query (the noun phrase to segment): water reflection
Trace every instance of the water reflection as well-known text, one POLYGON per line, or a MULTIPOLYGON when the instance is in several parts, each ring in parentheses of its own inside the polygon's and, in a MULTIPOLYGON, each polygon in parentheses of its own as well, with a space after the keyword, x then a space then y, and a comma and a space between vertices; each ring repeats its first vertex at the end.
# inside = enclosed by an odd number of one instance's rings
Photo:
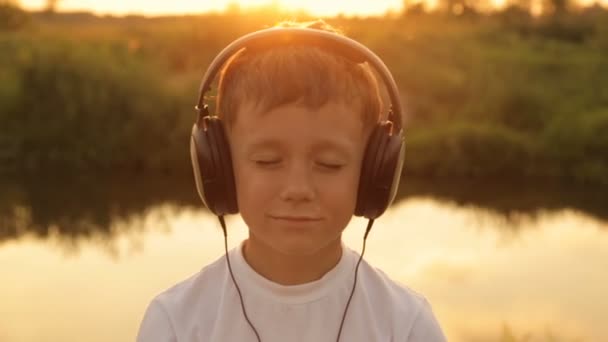
MULTIPOLYGON (((190 178, 178 177, 171 178, 167 177, 128 177, 120 178, 98 177, 63 178, 56 176, 43 179, 21 178, 0 179, 0 242, 20 237, 25 234, 34 235, 41 238, 58 235, 64 238, 66 247, 85 239, 114 238, 117 232, 111 229, 111 222, 137 217, 145 214, 151 207, 163 204, 173 204, 183 206, 194 205, 199 206, 199 202, 190 178)), ((137 225, 129 225, 130 229, 142 228, 137 225)))
MULTIPOLYGON (((608 223, 579 209, 537 210, 533 214, 522 212, 505 215, 493 210, 441 201, 428 196, 408 195, 378 221, 370 235, 366 254, 369 261, 428 297, 450 340, 457 342, 498 341, 606 341, 605 315, 608 311, 608 223), (518 229, 512 229, 515 221, 518 229)), ((76 215, 77 211, 63 211, 61 215, 49 215, 46 222, 60 222, 56 218, 95 220, 100 217, 108 222, 102 233, 87 233, 83 239, 66 238, 57 228, 46 233, 41 240, 37 231, 28 229, 17 238, 6 238, 0 249, 0 261, 3 275, 0 290, 0 341, 22 342, 45 341, 80 341, 84 335, 88 341, 132 341, 147 303, 156 293, 195 272, 222 254, 223 240, 216 220, 192 203, 186 194, 182 203, 157 202, 146 207, 119 202, 117 210, 106 207, 106 215, 76 215), (78 254, 55 245, 77 240, 78 254)), ((365 221, 355 218, 345 233, 345 242, 352 247, 359 250, 365 221)), ((245 224, 236 216, 228 220, 231 247, 246 236, 245 224)), ((128 190, 116 188, 112 191, 127 194, 128 190)), ((131 201, 144 195, 131 193, 131 201)), ((68 208, 78 207, 73 199, 68 208)), ((60 195, 64 201, 71 196, 60 195)), ((58 202, 54 208, 64 208, 58 202)))
POLYGON ((507 217, 511 217, 515 219, 523 214, 527 216, 534 216, 541 213, 566 209, 574 209, 601 220, 608 221, 608 187, 593 187, 561 183, 540 182, 497 181, 461 180, 455 181, 450 179, 436 180, 416 180, 410 181, 406 178, 400 193, 401 197, 420 196, 430 196, 438 200, 465 206, 473 206, 485 209, 507 217))
MULTIPOLYGON (((117 232, 110 229, 112 221, 141 217, 153 206, 172 204, 183 207, 200 208, 201 204, 193 186, 191 175, 156 177, 95 177, 65 178, 48 175, 41 179, 23 178, 0 178, 0 243, 29 234, 41 238, 58 235, 64 239, 61 243, 64 248, 76 248, 83 239, 113 239, 117 232)), ((548 210, 555 211, 566 209, 574 209, 601 220, 608 220, 608 189, 594 189, 556 185, 497 183, 410 180, 406 178, 397 200, 429 195, 438 201, 485 209, 515 221, 508 228, 522 227, 516 222, 520 216, 533 216, 548 210)), ((130 225, 128 229, 141 229, 136 225, 130 225)))

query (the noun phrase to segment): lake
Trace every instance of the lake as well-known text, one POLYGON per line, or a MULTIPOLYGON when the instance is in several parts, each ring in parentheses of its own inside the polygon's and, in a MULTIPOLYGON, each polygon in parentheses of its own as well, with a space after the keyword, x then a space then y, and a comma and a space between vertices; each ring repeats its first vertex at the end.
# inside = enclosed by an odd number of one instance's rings
MULTIPOLYGON (((375 224, 369 237, 365 257, 371 263, 428 298, 449 340, 457 342, 499 341, 608 341, 608 195, 605 190, 551 185, 507 183, 503 184, 441 181, 410 181, 406 179, 398 200, 375 224)), ((189 177, 143 177, 118 179, 87 177, 72 179, 47 176, 47 179, 7 178, 0 181, 0 342, 133 341, 146 306, 157 293, 196 272, 202 267, 223 255, 223 236, 215 218, 201 207, 189 177)), ((343 234, 346 244, 359 251, 366 222, 356 217, 343 234)), ((230 246, 234 246, 247 236, 245 226, 237 215, 227 219, 230 246)))

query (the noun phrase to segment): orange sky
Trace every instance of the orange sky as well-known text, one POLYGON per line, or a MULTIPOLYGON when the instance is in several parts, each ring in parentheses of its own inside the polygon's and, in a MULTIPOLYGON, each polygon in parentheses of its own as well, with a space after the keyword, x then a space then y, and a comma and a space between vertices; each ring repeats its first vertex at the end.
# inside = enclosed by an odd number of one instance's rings
MULTIPOLYGON (((248 7, 274 4, 286 9, 303 9, 313 15, 322 16, 331 16, 341 13, 348 15, 380 15, 389 10, 400 10, 403 0, 397 0, 237 0, 116 0, 59 0, 59 10, 86 10, 101 14, 113 14, 117 15, 128 14, 160 15, 165 14, 193 14, 210 11, 223 11, 229 3, 237 3, 242 7, 248 7)), ((19 0, 23 7, 34 9, 39 9, 45 6, 46 0, 19 0)), ((505 0, 490 0, 498 6, 505 4, 505 0)), ((578 0, 583 4, 590 4, 597 0, 578 0)), ((608 0, 598 0, 602 4, 608 7, 608 0)), ((438 0, 425 0, 431 6, 438 0)))
MULTIPOLYGON (((59 0, 59 10, 89 10, 99 13, 123 14, 128 13, 146 14, 150 15, 196 13, 211 11, 222 11, 231 3, 237 3, 242 7, 248 7, 275 4, 286 9, 304 9, 314 15, 324 16, 337 14, 341 12, 345 14, 356 15, 377 15, 382 14, 391 8, 396 9, 401 8, 402 0, 271 0, 173 0, 169 1, 163 0, 59 0)), ((42 8, 46 2, 45 0, 21 0, 20 3, 26 8, 42 8)))

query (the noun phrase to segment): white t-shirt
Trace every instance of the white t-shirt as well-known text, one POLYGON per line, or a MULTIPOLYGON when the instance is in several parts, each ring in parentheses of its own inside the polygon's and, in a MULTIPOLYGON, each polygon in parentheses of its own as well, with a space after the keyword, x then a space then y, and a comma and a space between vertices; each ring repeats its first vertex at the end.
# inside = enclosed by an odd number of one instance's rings
MULTIPOLYGON (((355 268, 359 254, 343 245, 343 254, 338 264, 320 279, 306 284, 286 286, 275 283, 256 273, 243 258, 242 245, 229 251, 230 260, 237 283, 241 290, 247 314, 260 335, 262 342, 332 342, 336 340, 344 309, 352 288, 355 268)), ((244 318, 238 294, 230 276, 225 258, 223 256, 193 276, 158 295, 148 306, 137 337, 137 342, 257 342, 256 336, 244 318)), ((371 266, 364 260, 360 264, 355 292, 346 317, 340 342, 437 342, 446 340, 425 298, 409 289, 394 282, 381 271, 371 266)))

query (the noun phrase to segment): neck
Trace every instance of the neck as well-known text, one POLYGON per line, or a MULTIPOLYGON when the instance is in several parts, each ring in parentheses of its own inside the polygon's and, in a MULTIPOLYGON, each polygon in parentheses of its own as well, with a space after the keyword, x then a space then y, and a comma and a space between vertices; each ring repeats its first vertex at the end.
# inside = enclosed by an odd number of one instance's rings
POLYGON ((319 279, 337 265, 342 255, 342 244, 340 238, 312 254, 302 255, 292 255, 271 248, 261 242, 254 237, 250 235, 244 244, 242 252, 245 259, 250 266, 259 274, 269 280, 282 285, 297 285, 311 282, 319 279))

